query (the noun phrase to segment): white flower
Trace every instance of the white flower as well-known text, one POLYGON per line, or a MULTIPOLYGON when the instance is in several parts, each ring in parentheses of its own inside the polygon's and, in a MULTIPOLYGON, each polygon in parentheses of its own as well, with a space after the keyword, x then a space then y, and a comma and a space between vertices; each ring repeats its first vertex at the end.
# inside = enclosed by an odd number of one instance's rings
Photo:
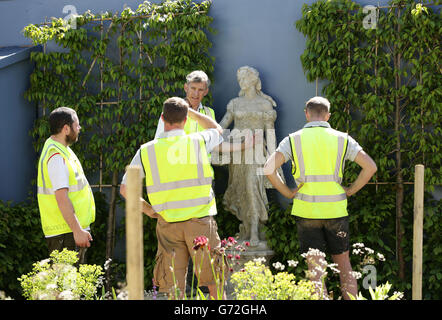
POLYGON ((48 276, 48 272, 44 271, 39 272, 38 274, 36 274, 35 278, 41 281, 42 281, 48 276))
POLYGON ((311 256, 317 256, 324 257, 326 256, 325 253, 324 253, 318 249, 309 248, 308 252, 306 253, 301 254, 301 256, 305 258, 311 256))
POLYGON ((315 270, 315 274, 318 274, 324 276, 324 274, 326 274, 325 270, 326 269, 319 266, 317 266, 312 270, 315 270))
POLYGON ((108 270, 108 269, 110 266, 112 259, 110 258, 106 260, 104 264, 104 270, 108 270))
POLYGON ((363 276, 362 275, 360 272, 352 271, 350 273, 355 279, 359 279, 363 276))
POLYGON ((117 296, 117 300, 128 300, 128 292, 126 290, 122 290, 117 296))
POLYGON ((55 296, 53 293, 54 292, 48 292, 50 293, 43 291, 39 291, 35 293, 36 299, 37 300, 55 300, 56 297, 55 296))
POLYGON ((275 262, 277 263, 273 263, 273 267, 277 270, 282 270, 280 271, 284 270, 285 266, 279 262, 275 262))
POLYGON ((43 292, 44 293, 39 293, 38 296, 38 300, 49 300, 49 296, 48 294, 43 292))
POLYGON ((259 258, 256 258, 252 260, 255 261, 253 262, 260 263, 264 264, 266 261, 267 260, 263 257, 259 258))
POLYGON ((385 258, 383 254, 379 253, 377 253, 377 256, 378 260, 383 261, 385 261, 385 258))
POLYGON ((364 244, 362 243, 354 243, 352 246, 355 248, 363 248, 364 246, 364 244))
POLYGON ((103 276, 99 276, 101 277, 98 277, 97 281, 97 285, 95 286, 99 287, 102 287, 104 284, 105 278, 103 276))
POLYGON ((49 283, 48 285, 47 283, 46 289, 49 290, 55 290, 57 289, 57 285, 54 283, 49 283))
POLYGON ((65 290, 61 292, 58 296, 58 298, 59 298, 63 300, 74 300, 75 298, 73 293, 69 290, 65 290))
POLYGON ((370 248, 366 247, 365 249, 368 254, 373 254, 374 252, 374 250, 370 248))
POLYGON ((404 294, 401 292, 397 292, 396 290, 393 294, 393 296, 397 296, 397 299, 400 300, 404 297, 404 294))
POLYGON ((333 264, 329 264, 328 267, 335 273, 340 273, 340 270, 336 267, 339 266, 335 263, 331 263, 333 264))
POLYGON ((298 261, 290 260, 287 261, 287 262, 290 268, 291 267, 296 267, 298 265, 298 261))
POLYGON ((39 264, 42 268, 46 263, 47 265, 50 261, 49 257, 48 259, 46 259, 39 261, 39 264))

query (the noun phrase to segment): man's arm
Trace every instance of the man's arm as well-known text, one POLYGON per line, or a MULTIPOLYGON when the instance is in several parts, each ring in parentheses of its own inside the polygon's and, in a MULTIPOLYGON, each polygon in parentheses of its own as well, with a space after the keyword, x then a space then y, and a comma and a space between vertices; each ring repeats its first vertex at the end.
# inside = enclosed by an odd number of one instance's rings
POLYGON ((302 183, 296 188, 292 190, 285 184, 277 173, 277 169, 285 163, 285 159, 282 153, 278 151, 274 151, 271 155, 266 162, 264 166, 263 171, 271 183, 281 194, 287 198, 292 199, 303 185, 302 183))
MULTIPOLYGON (((142 206, 142 212, 152 218, 158 218, 159 216, 153 209, 151 205, 144 199, 140 197, 140 199, 142 206)), ((125 184, 121 184, 120 187, 120 193, 126 200, 126 186, 125 184)))
POLYGON ((368 182, 375 173, 377 171, 377 167, 375 163, 369 155, 362 150, 361 149, 356 156, 354 161, 362 168, 356 180, 348 187, 343 187, 346 192, 347 196, 351 196, 357 192, 368 183, 368 182))
POLYGON ((213 148, 213 151, 222 152, 231 152, 240 151, 244 150, 249 149, 255 145, 255 144, 262 143, 262 137, 250 134, 249 134, 245 136, 244 141, 240 143, 236 143, 230 142, 225 141, 213 148))
POLYGON ((76 245, 80 247, 90 247, 90 241, 92 241, 92 237, 90 233, 82 229, 77 217, 75 214, 73 205, 71 201, 68 196, 68 188, 63 188, 55 191, 55 195, 58 206, 61 212, 64 219, 72 231, 76 245))
POLYGON ((214 120, 210 117, 208 116, 193 110, 192 108, 188 108, 188 116, 192 119, 198 122, 199 125, 205 129, 209 129, 213 128, 217 130, 221 136, 223 131, 223 130, 221 126, 214 120))

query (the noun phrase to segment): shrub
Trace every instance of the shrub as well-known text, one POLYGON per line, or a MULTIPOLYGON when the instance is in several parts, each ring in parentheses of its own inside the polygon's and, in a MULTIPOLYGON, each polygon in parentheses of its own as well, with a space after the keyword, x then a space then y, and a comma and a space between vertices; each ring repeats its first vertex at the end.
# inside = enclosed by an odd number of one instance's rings
POLYGON ((236 299, 241 300, 318 300, 318 296, 315 292, 315 286, 311 281, 305 280, 296 281, 295 275, 287 272, 280 272, 275 275, 273 275, 269 268, 262 263, 262 258, 246 262, 244 267, 241 271, 233 273, 230 280, 234 285, 234 294, 236 299))
POLYGON ((74 266, 78 259, 77 252, 64 249, 61 251, 56 250, 51 253, 50 258, 37 262, 33 264, 33 270, 29 273, 20 277, 19 280, 23 289, 23 294, 26 299, 33 300, 92 300, 96 295, 98 286, 102 285, 102 278, 103 272, 101 266, 82 264, 78 268, 74 266))

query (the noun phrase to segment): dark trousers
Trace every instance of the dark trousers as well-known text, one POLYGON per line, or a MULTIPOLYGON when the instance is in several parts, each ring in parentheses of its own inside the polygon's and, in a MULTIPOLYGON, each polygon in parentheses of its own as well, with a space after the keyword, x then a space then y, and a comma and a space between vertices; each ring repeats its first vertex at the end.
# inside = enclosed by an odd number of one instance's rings
POLYGON ((77 267, 80 264, 86 264, 86 252, 87 248, 81 248, 76 246, 74 238, 72 233, 73 232, 59 235, 52 237, 46 238, 46 240, 48 247, 49 254, 51 254, 54 250, 58 250, 60 252, 65 248, 72 251, 77 251, 79 260, 76 264, 77 267))

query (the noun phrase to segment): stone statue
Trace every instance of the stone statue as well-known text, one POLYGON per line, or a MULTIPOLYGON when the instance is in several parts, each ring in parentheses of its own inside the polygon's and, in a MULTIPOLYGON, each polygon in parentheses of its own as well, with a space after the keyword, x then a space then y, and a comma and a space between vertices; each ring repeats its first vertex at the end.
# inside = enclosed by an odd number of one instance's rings
MULTIPOLYGON (((240 240, 250 241, 251 247, 262 245, 266 246, 265 235, 261 230, 261 226, 269 219, 267 211, 268 203, 266 188, 272 188, 271 184, 262 173, 262 168, 268 156, 275 150, 276 142, 274 124, 276 117, 275 100, 261 92, 261 83, 258 71, 250 66, 243 66, 237 70, 237 78, 240 88, 239 96, 228 103, 226 113, 220 123, 221 127, 226 128, 233 122, 234 126, 229 137, 231 141, 238 142, 241 137, 245 137, 251 133, 255 134, 255 144, 252 148, 240 151, 233 151, 229 164, 229 173, 228 186, 223 199, 223 203, 226 209, 234 214, 241 222, 239 236, 240 240)), ((283 177, 282 170, 279 174, 283 177)))

